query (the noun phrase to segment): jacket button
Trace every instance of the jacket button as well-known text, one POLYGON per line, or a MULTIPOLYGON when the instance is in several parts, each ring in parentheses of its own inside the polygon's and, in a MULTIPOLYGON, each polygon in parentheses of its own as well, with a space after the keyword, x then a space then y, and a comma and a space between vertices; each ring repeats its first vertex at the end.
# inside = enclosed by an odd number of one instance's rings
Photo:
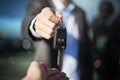
POLYGON ((102 64, 101 60, 97 59, 99 60, 97 60, 94 62, 94 66, 95 68, 99 68, 102 64))

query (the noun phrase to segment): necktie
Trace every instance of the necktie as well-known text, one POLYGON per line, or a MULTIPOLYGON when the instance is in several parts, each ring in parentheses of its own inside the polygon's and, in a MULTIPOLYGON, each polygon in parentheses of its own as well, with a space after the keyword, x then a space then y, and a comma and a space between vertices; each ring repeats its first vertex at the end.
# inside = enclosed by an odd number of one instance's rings
POLYGON ((75 24, 75 20, 72 19, 74 19, 72 15, 71 17, 72 13, 63 12, 63 23, 67 30, 67 41, 66 48, 63 52, 63 64, 62 71, 63 71, 67 74, 70 79, 71 80, 78 80, 77 63, 78 64, 77 60, 78 58, 79 45, 79 41, 73 36, 71 32, 75 30, 71 28, 74 28, 78 26, 74 25, 75 24))

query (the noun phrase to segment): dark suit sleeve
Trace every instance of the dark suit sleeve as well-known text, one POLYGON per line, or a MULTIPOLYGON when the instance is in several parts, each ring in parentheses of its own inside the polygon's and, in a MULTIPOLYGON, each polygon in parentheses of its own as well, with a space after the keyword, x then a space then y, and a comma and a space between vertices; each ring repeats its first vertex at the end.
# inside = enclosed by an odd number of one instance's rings
POLYGON ((41 10, 45 7, 49 7, 48 2, 47 4, 47 0, 30 0, 30 1, 27 6, 26 15, 24 19, 23 19, 21 32, 23 37, 30 40, 38 40, 40 39, 36 38, 33 36, 32 35, 29 29, 30 24, 33 18, 35 18, 36 15, 41 12, 41 10))
POLYGON ((82 8, 76 7, 75 10, 75 14, 76 20, 78 24, 79 28, 80 40, 80 51, 79 58, 80 64, 79 62, 80 69, 79 73, 80 71, 80 77, 81 79, 79 80, 92 80, 91 71, 91 56, 90 58, 91 50, 90 52, 91 48, 90 50, 91 45, 88 35, 88 26, 85 13, 84 10, 80 9, 82 8))

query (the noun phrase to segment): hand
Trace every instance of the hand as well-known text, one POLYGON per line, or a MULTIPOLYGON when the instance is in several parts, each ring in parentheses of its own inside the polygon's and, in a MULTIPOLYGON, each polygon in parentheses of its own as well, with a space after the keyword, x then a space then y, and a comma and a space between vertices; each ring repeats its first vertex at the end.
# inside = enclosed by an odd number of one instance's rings
POLYGON ((49 38, 53 37, 55 28, 59 23, 62 18, 62 14, 60 12, 54 11, 52 8, 46 7, 44 8, 43 8, 41 12, 37 15, 37 17, 34 27, 37 34, 46 39, 51 39, 49 38))
POLYGON ((24 79, 23 77, 23 80, 68 80, 68 77, 66 77, 66 74, 62 72, 60 72, 55 68, 48 68, 48 67, 45 63, 39 62, 34 61, 34 62, 31 63, 28 69, 27 74, 24 79))

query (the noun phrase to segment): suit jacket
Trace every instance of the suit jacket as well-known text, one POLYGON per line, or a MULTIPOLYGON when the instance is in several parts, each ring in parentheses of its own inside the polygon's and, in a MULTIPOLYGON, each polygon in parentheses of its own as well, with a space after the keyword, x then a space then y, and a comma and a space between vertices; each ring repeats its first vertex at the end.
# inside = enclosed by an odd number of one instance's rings
MULTIPOLYGON (((27 12, 26 16, 23 21, 22 26, 22 34, 24 37, 24 38, 32 40, 34 42, 34 46, 36 50, 36 54, 34 60, 46 62, 48 64, 52 66, 50 67, 54 67, 56 66, 57 56, 57 51, 53 49, 53 39, 48 40, 44 39, 34 38, 36 37, 32 36, 31 32, 29 30, 30 23, 33 18, 39 13, 40 13, 43 8, 46 7, 50 7, 55 8, 51 0, 31 0, 28 5, 27 10, 27 12)), ((87 35, 87 25, 84 11, 80 8, 76 6, 75 7, 74 11, 75 17, 75 19, 78 24, 79 28, 80 40, 79 39, 80 43, 79 60, 80 73, 80 77, 81 79, 79 80, 91 80, 91 67, 90 50, 90 43, 89 39, 87 35)))

